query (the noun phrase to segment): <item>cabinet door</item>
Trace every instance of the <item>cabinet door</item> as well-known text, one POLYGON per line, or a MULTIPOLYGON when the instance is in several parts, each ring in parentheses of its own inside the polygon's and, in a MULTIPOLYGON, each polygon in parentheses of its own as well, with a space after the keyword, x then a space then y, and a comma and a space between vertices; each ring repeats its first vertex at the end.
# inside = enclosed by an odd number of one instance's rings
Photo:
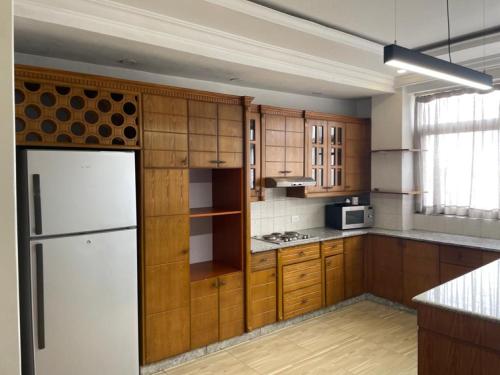
POLYGON ((243 334, 244 330, 244 315, 243 302, 244 298, 243 281, 243 276, 242 271, 230 274, 219 277, 219 338, 220 341, 243 334))
POLYGON ((276 321, 277 311, 276 286, 276 266, 272 268, 266 269, 251 272, 250 279, 250 286, 248 328, 252 330, 276 321))
POLYGON ((350 298, 364 293, 364 246, 365 240, 364 236, 357 236, 355 237, 349 237, 344 240, 344 261, 345 283, 345 298, 350 298))
POLYGON ((344 272, 344 254, 337 254, 325 258, 325 292, 326 306, 331 305, 339 302, 344 300, 345 293, 344 272))
POLYGON ((403 253, 403 272, 404 276, 403 289, 403 303, 415 309, 416 305, 410 300, 415 296, 436 286, 439 285, 439 246, 435 244, 424 242, 408 240, 404 242, 403 253))
POLYGON ((362 123, 346 123, 345 128, 345 191, 370 191, 371 147, 371 127, 367 121, 362 123))
POLYGON ((160 216, 165 215, 188 214, 189 210, 188 190, 189 190, 189 169, 145 169, 143 174, 144 180, 144 216, 160 216))
MULTIPOLYGON (((217 277, 209 279, 191 282, 191 349, 202 347, 219 340, 219 310, 218 281, 217 277)), ((170 340, 169 336, 163 339, 170 340)))
POLYGON ((217 104, 213 103, 200 102, 196 101, 188 101, 189 147, 189 166, 192 168, 217 168, 217 104))
POLYGON ((374 235, 371 239, 372 253, 372 290, 375 295, 397 302, 402 302, 403 296, 402 248, 402 240, 392 237, 374 235))
POLYGON ((285 143, 286 147, 285 154, 285 176, 304 176, 304 119, 302 118, 286 117, 285 123, 286 127, 285 143))
POLYGON ((306 156, 305 154, 305 175, 312 178, 316 181, 316 185, 314 186, 307 187, 307 193, 325 193, 328 189, 329 180, 327 175, 328 169, 328 130, 327 121, 315 120, 310 119, 306 121, 305 130, 306 156))
POLYGON ((345 170, 344 166, 345 162, 345 154, 344 150, 345 138, 345 134, 344 125, 340 123, 329 121, 327 129, 327 169, 328 191, 340 191, 344 190, 344 182, 345 170))
POLYGON ((247 154, 247 166, 250 196, 251 201, 258 201, 260 198, 262 190, 261 171, 261 129, 260 114, 247 112, 247 154))
POLYGON ((440 283, 444 283, 451 280, 459 277, 474 270, 474 268, 460 265, 445 263, 440 263, 440 283))
POLYGON ((240 105, 236 105, 218 104, 218 127, 217 131, 218 139, 218 161, 217 166, 221 168, 243 168, 243 107, 240 105))
POLYGON ((285 117, 265 114, 262 118, 262 153, 263 173, 265 177, 285 177, 285 156, 286 146, 285 117))

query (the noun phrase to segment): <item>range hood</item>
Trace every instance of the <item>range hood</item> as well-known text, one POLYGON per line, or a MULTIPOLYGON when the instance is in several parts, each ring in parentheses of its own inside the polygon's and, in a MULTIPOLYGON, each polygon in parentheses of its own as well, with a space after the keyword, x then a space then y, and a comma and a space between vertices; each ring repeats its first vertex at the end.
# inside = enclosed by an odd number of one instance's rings
POLYGON ((265 178, 265 187, 268 188, 294 187, 312 186, 316 185, 316 181, 310 177, 305 177, 299 176, 301 177, 271 177, 265 178))

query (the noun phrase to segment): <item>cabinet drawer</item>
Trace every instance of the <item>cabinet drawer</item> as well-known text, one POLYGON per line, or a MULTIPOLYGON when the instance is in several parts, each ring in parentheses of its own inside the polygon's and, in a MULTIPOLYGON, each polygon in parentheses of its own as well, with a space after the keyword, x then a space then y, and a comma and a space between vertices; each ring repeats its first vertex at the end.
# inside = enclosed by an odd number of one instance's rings
POLYGON ((279 254, 282 266, 283 265, 291 264, 319 258, 320 252, 319 243, 315 243, 309 245, 299 246, 282 249, 279 250, 279 254))
POLYGON ((479 250, 475 250, 467 248, 455 246, 444 245, 440 245, 440 262, 475 268, 482 266, 482 252, 479 250))
POLYGON ((319 259, 308 261, 286 266, 283 267, 283 289, 284 293, 313 285, 321 282, 321 260, 319 259))
POLYGON ((309 287, 286 293, 284 293, 283 300, 283 310, 285 319, 291 318, 320 308, 322 304, 321 301, 321 284, 316 284, 309 287))
POLYGON ((276 266, 276 252, 274 251, 266 251, 268 252, 256 253, 252 254, 251 259, 251 267, 252 271, 255 271, 265 269, 272 268, 276 266))
POLYGON ((330 256, 326 258, 325 259, 325 268, 327 271, 331 269, 340 268, 344 268, 344 259, 343 254, 338 254, 336 255, 330 256))
POLYGON ((343 253, 344 252, 344 248, 343 239, 339 239, 337 240, 333 240, 325 241, 321 243, 321 247, 323 255, 326 256, 343 253))
POLYGON ((271 283, 275 283, 276 281, 276 270, 275 268, 271 268, 269 269, 254 271, 251 274, 251 279, 250 283, 251 287, 255 287, 271 283))

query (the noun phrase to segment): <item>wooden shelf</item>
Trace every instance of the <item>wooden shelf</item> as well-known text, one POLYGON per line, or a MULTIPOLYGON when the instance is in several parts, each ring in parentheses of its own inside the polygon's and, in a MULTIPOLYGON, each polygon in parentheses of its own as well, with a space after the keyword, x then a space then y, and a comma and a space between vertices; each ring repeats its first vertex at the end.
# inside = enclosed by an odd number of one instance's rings
POLYGON ((218 261, 207 261, 203 262, 190 264, 190 277, 191 281, 197 281, 206 279, 226 274, 237 272, 241 270, 234 267, 218 261))
POLYGON ((419 195, 425 193, 425 192, 415 190, 413 191, 391 191, 375 189, 371 191, 371 193, 386 194, 405 195, 419 195))
POLYGON ((410 148, 403 148, 401 149, 385 149, 371 150, 372 153, 393 152, 421 152, 426 151, 426 150, 410 148))
POLYGON ((191 208, 190 211, 190 217, 193 218, 209 217, 227 215, 241 214, 242 210, 233 210, 223 209, 212 207, 204 207, 200 208, 191 208))

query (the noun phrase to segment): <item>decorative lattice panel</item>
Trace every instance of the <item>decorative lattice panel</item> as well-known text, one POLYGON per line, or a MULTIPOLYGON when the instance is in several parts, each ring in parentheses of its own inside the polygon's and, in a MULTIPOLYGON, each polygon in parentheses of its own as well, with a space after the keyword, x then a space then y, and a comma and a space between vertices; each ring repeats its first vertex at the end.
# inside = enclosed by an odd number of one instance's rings
POLYGON ((18 79, 16 81, 15 95, 16 111, 16 139, 18 145, 56 145, 61 146, 78 145, 116 147, 126 148, 139 146, 139 102, 137 94, 99 88, 86 88, 69 84, 50 83, 42 81, 18 79))

